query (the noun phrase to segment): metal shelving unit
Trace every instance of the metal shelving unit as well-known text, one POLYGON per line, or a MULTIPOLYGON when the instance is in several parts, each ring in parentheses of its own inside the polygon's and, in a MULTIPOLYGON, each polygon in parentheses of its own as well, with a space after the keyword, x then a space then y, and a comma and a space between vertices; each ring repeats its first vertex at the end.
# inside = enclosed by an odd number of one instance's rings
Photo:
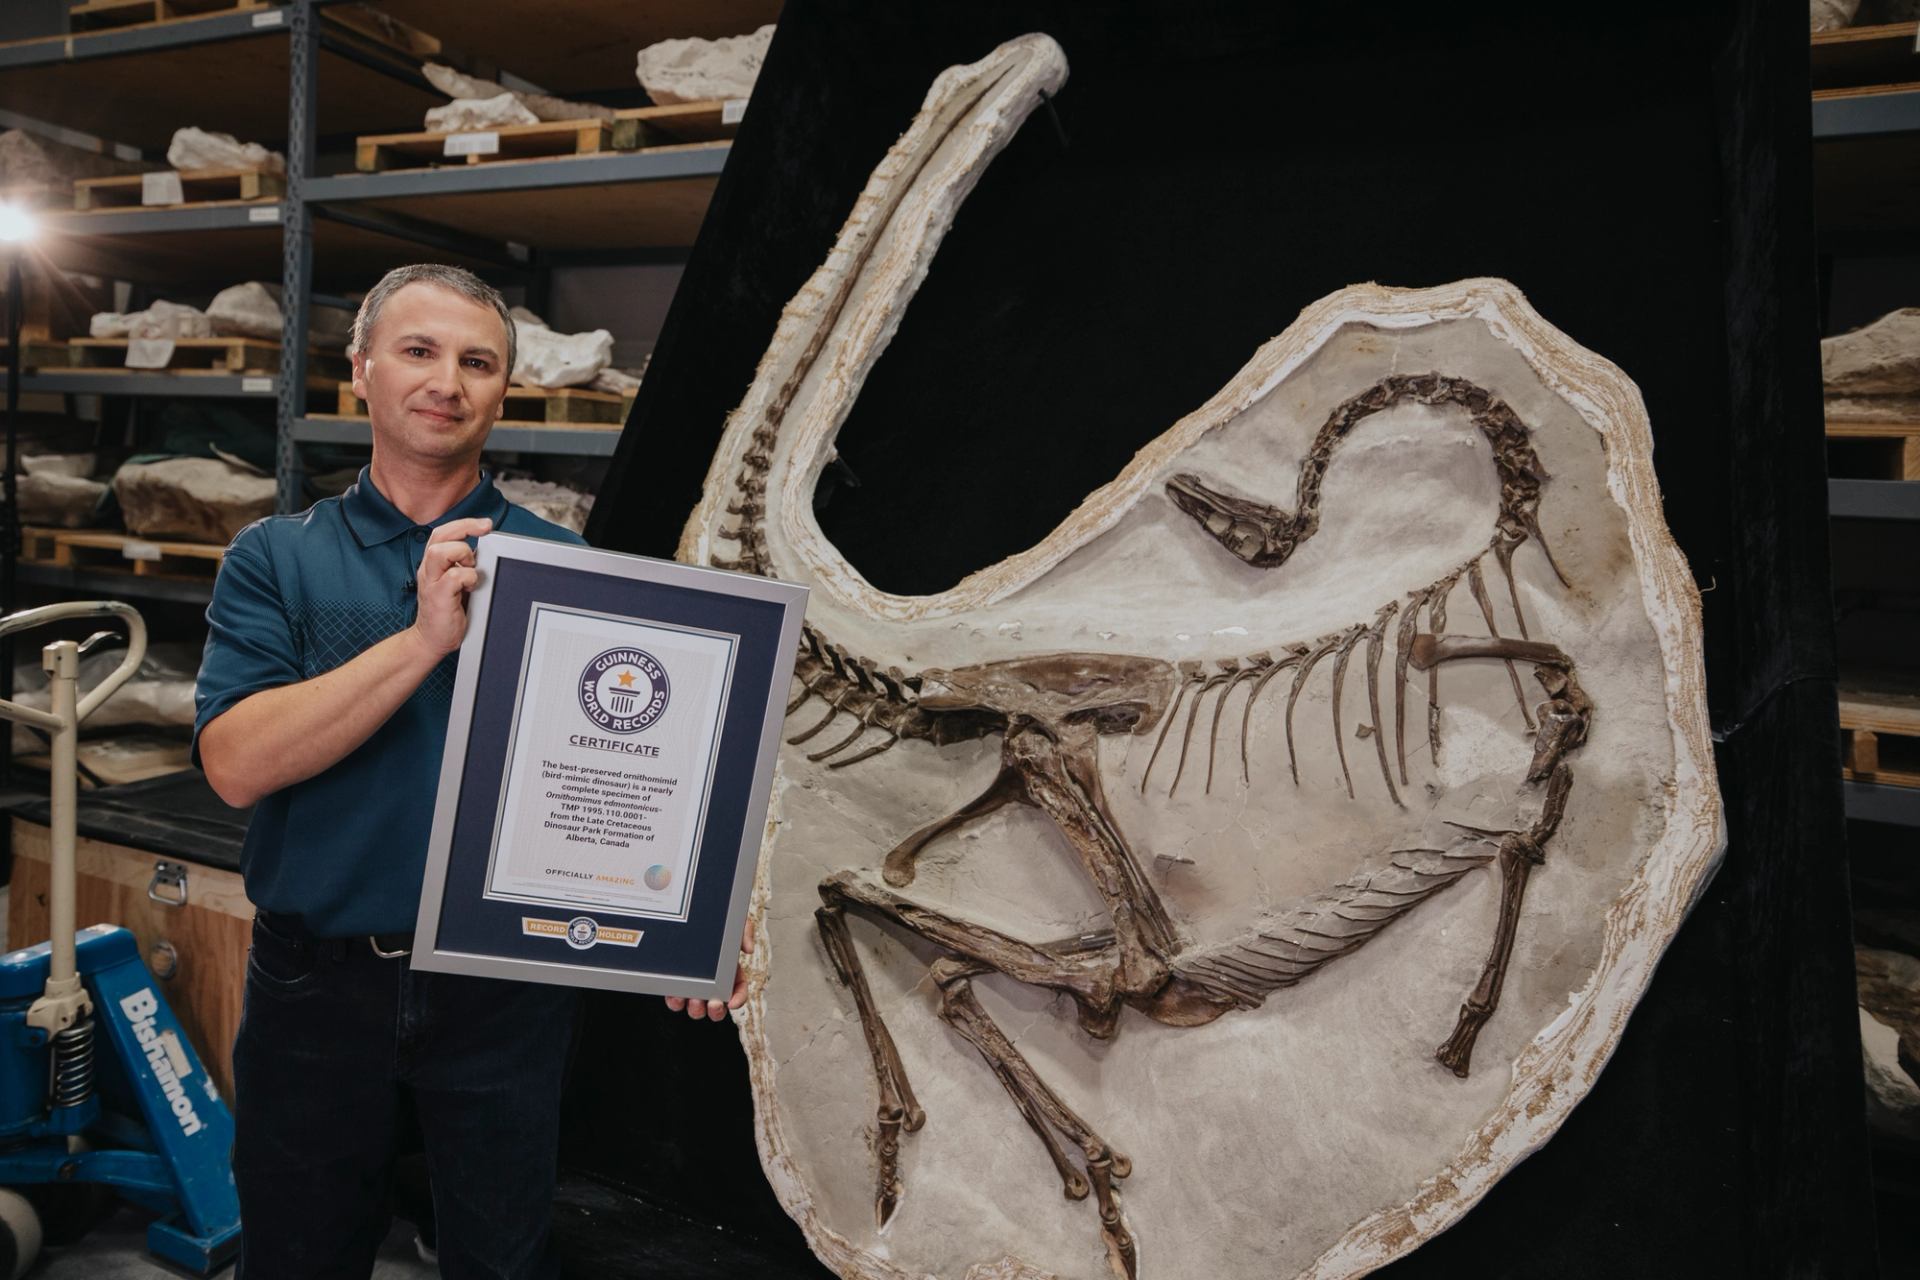
MULTIPOLYGON (((1920 53, 1915 49, 1920 27, 1911 22, 1822 33, 1812 38, 1812 130, 1823 278, 1831 279, 1831 260, 1858 256, 1913 255, 1920 251, 1920 53)), ((1920 521, 1920 481, 1832 478, 1828 481, 1830 517, 1847 520, 1920 521)), ((1843 783, 1849 819, 1920 827, 1920 789, 1847 780, 1843 783)))
MULTIPOLYGON (((306 416, 308 386, 301 377, 314 288, 344 288, 425 253, 515 283, 535 281, 554 265, 677 260, 690 247, 728 152, 724 141, 595 155, 374 173, 320 174, 319 140, 389 128, 442 100, 421 77, 417 59, 336 22, 324 12, 339 0, 288 0, 269 9, 218 13, 162 24, 0 45, 0 107, 152 150, 183 120, 281 146, 286 156, 285 192, 271 200, 171 208, 131 208, 48 214, 55 265, 111 278, 175 285, 279 278, 283 288, 282 364, 277 377, 39 371, 22 378, 23 389, 96 395, 228 397, 275 401, 278 508, 291 511, 302 503, 301 444, 367 444, 363 424, 306 416), (284 130, 263 130, 262 101, 285 101, 284 130), (553 201, 553 191, 593 187, 593 200, 553 201), (110 71, 113 92, 99 91, 110 71)), ((671 0, 634 12, 610 0, 554 0, 548 30, 603 31, 607 40, 541 48, 510 13, 483 19, 457 0, 389 0, 374 7, 417 29, 457 35, 460 48, 435 54, 518 87, 577 93, 631 80, 631 50, 667 36, 736 34, 776 18, 778 0, 671 0)), ((500 428, 493 447, 520 453, 610 457, 618 432, 553 428, 500 428)))
MULTIPOLYGON (((488 447, 491 451, 600 457, 612 457, 619 438, 618 430, 554 427, 530 427, 496 426, 489 436, 488 447)), ((370 445, 370 429, 365 421, 330 417, 309 417, 296 420, 292 429, 295 442, 361 446, 370 445)))

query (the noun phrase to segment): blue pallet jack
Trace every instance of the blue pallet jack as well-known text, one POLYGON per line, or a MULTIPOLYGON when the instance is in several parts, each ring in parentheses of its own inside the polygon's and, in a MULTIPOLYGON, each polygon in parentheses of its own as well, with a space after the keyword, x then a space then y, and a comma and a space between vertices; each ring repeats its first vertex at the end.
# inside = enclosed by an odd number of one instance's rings
POLYGON ((234 1131, 231 1114, 146 967, 131 932, 108 924, 76 929, 76 743, 79 724, 138 669, 146 649, 145 624, 136 610, 119 602, 71 602, 31 609, 0 618, 0 636, 72 618, 117 618, 126 630, 128 655, 110 675, 82 697, 77 691, 80 656, 116 633, 102 630, 83 643, 55 640, 42 650, 51 701, 46 712, 0 699, 0 717, 38 727, 52 735, 50 940, 0 956, 0 1264, 13 1253, 11 1270, 0 1268, 0 1280, 19 1280, 40 1248, 42 1227, 32 1201, 14 1188, 62 1188, 94 1183, 160 1215, 148 1227, 147 1246, 155 1256, 202 1276, 224 1266, 239 1248, 239 1207, 229 1160, 234 1131))

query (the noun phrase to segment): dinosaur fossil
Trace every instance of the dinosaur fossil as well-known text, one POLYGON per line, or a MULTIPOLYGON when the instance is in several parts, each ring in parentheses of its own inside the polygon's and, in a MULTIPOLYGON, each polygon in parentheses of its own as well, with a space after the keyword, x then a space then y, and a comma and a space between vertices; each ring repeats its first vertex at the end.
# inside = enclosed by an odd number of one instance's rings
MULTIPOLYGON (((789 307, 752 388, 732 419, 680 555, 719 567, 809 581, 816 593, 795 669, 783 779, 821 823, 882 821, 884 787, 978 763, 991 770, 978 794, 866 840, 874 855, 814 878, 817 956, 857 1020, 872 1110, 871 1203, 876 1231, 897 1220, 910 1183, 906 1137, 933 1123, 899 1043, 900 991, 881 991, 855 917, 907 941, 923 984, 956 1054, 969 1045, 1037 1138, 1069 1201, 1092 1200, 1101 1248, 1114 1277, 1141 1275, 1141 1241, 1118 1189, 1149 1178, 979 999, 979 983, 1011 982, 1067 1001, 1089 1045, 1116 1039, 1127 1009, 1165 1027, 1199 1029, 1313 978, 1483 867, 1498 878, 1495 918, 1478 918, 1478 971, 1426 1066, 1439 1077, 1465 1079, 1510 978, 1530 880, 1572 821, 1576 754, 1610 723, 1615 695, 1583 687, 1581 618, 1598 618, 1606 687, 1620 689, 1621 610, 1598 608, 1635 582, 1578 521, 1544 515, 1552 487, 1532 411, 1485 379, 1489 368, 1550 415, 1559 440, 1577 418, 1483 353, 1525 309, 1511 288, 1486 281, 1401 297, 1361 291, 1295 327, 1319 343, 1357 322, 1410 333, 1471 318, 1458 371, 1439 361, 1403 373, 1397 358, 1323 409, 1300 443, 1291 511, 1225 490, 1263 472, 1235 468, 1225 440, 1287 376, 1287 343, 1276 339, 1225 392, 1172 430, 1042 544, 935 597, 895 598, 871 589, 818 533, 809 498, 841 420, 978 170, 1065 71, 1051 42, 1032 36, 940 77, 919 117, 876 172, 828 262, 789 307), (1349 805, 1354 852, 1337 882, 1253 902, 1232 918, 1185 916, 1169 905, 1167 850, 1151 847, 1154 814, 1222 806, 1329 813, 1349 805), (1341 576, 1320 544, 1347 537, 1336 479, 1344 468, 1378 469, 1382 432, 1450 452, 1464 513, 1396 570, 1341 576), (1044 823, 1025 856, 1073 865, 1099 906, 1069 933, 1040 940, 914 890, 929 856, 950 867, 977 833, 1024 809, 1044 823), (1092 549, 1149 545, 1194 567, 1164 588, 1197 614, 1263 624, 1097 632, 1045 589, 1064 576, 1126 608, 1092 549), (1468 744, 1461 757, 1516 760, 1514 773, 1466 772, 1443 745, 1442 667, 1470 725, 1517 714, 1525 751, 1468 744), (1487 670, 1499 671, 1518 711, 1489 709, 1487 670), (1480 625, 1461 631, 1448 623, 1463 586, 1480 625), (1407 721, 1424 719, 1425 757, 1408 766, 1407 721), (1549 527, 1579 543, 1566 561, 1546 541, 1549 527), (1351 733, 1377 768, 1348 758, 1351 733), (1295 724, 1324 700, 1328 718, 1295 724), (1376 576, 1394 587, 1366 600, 1376 576)), ((1659 837, 1688 896, 1717 852, 1718 811, 1697 723, 1646 751, 1685 815, 1659 837)), ((1695 715, 1697 648, 1661 643, 1643 621, 1636 649, 1670 674, 1623 695, 1622 733, 1647 733, 1649 701, 1695 715)), ((824 1224, 808 1226, 815 1248, 850 1275, 905 1275, 824 1224)), ((1687 600, 1684 572, 1662 530, 1646 556, 1664 593, 1687 600)), ((1600 466, 1645 467, 1644 444, 1617 431, 1600 466)), ((1447 1187, 1479 1185, 1501 1160, 1481 1153, 1447 1187)), ((1438 1228, 1409 1219, 1375 1260, 1438 1228)), ((1407 924, 1380 946, 1431 947, 1407 924)), ((1599 784, 1608 797, 1631 793, 1611 764, 1599 784)), ((989 1125, 989 1116, 947 1115, 940 1123, 989 1125)))

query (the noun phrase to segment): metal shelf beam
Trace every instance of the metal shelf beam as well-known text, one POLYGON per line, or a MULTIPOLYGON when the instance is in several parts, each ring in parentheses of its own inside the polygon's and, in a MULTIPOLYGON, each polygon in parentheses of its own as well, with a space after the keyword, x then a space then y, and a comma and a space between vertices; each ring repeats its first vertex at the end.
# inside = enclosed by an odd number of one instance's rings
MULTIPOLYGON (((601 457, 611 457, 621 434, 617 429, 590 430, 561 427, 525 427, 497 426, 489 436, 487 447, 490 451, 601 457)), ((297 442, 371 446, 370 429, 364 422, 306 418, 294 423, 292 438, 297 442)))
POLYGON ((107 236, 129 234, 157 234, 279 226, 282 216, 281 203, 275 201, 244 204, 116 209, 112 210, 44 213, 36 216, 43 230, 61 236, 107 236))
POLYGON ((717 144, 674 150, 665 149, 490 163, 430 169, 405 170, 314 178, 301 185, 304 198, 313 204, 336 204, 350 201, 533 190, 718 176, 724 166, 729 147, 717 144))
POLYGON ((239 398, 271 400, 277 396, 278 379, 269 375, 148 373, 134 372, 69 370, 57 371, 28 371, 21 379, 22 393, 42 392, 63 394, 128 395, 186 398, 239 398))
POLYGON ((23 41, 0 47, 0 70, 56 64, 150 52, 255 37, 286 27, 290 5, 272 8, 226 12, 156 24, 23 41))
POLYGON ((1843 782, 1844 800, 1846 816, 1851 819, 1920 828, 1920 788, 1867 783, 1848 780, 1843 782))
POLYGON ((211 600, 212 580, 176 579, 102 569, 80 569, 23 562, 16 567, 17 579, 22 584, 54 588, 97 597, 131 597, 203 605, 211 600))
POLYGON ((1853 479, 1829 479, 1829 515, 1838 518, 1920 520, 1920 482, 1853 479))
POLYGON ((1817 99, 1812 102, 1812 136, 1816 143, 1831 139, 1858 138, 1904 133, 1920 132, 1920 90, 1910 92, 1861 94, 1856 96, 1817 99))

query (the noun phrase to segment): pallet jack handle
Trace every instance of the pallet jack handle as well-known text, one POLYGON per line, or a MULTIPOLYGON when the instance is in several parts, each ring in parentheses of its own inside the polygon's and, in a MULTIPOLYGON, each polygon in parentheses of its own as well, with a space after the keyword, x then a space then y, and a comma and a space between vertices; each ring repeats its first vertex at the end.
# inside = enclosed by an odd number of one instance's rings
POLYGON ((77 879, 76 852, 77 835, 76 756, 78 726, 137 671, 146 652, 146 629, 141 615, 130 605, 114 601, 61 602, 0 617, 0 637, 63 620, 116 617, 127 632, 127 655, 115 669, 82 698, 77 691, 80 653, 104 637, 99 632, 83 645, 70 640, 53 641, 43 649, 43 667, 49 675, 49 708, 43 711, 0 698, 0 717, 44 729, 52 736, 50 815, 52 862, 49 891, 51 965, 44 994, 29 1011, 27 1023, 53 1037, 88 1015, 92 1007, 77 975, 75 953, 77 879))

